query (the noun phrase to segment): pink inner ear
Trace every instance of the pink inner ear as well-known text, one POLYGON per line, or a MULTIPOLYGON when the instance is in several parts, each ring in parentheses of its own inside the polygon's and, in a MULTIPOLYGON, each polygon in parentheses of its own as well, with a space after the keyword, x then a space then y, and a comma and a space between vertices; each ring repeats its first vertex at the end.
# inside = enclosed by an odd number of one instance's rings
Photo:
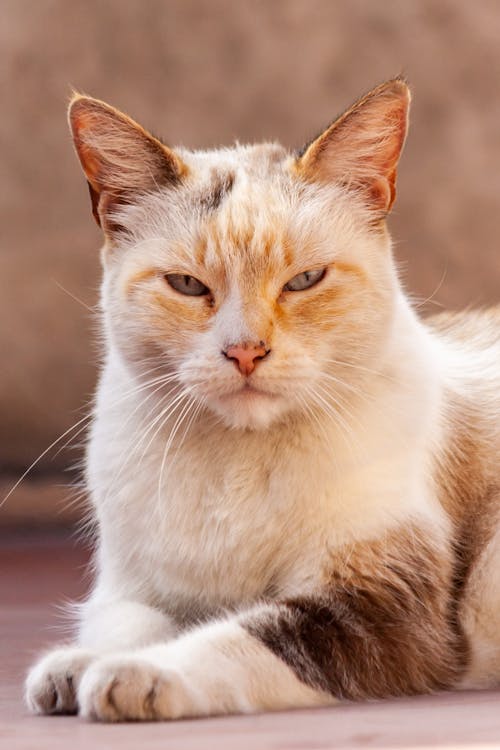
POLYGON ((159 186, 174 185, 187 174, 187 168, 180 157, 128 117, 101 101, 76 95, 70 106, 69 115, 71 128, 78 156, 89 185, 93 214, 98 224, 107 232, 112 233, 120 228, 113 221, 112 215, 118 205, 132 201, 135 195, 155 190, 159 186))
POLYGON ((367 205, 375 210, 388 212, 395 198, 396 167, 405 141, 410 97, 408 88, 401 80, 395 80, 383 85, 366 96, 343 115, 310 145, 296 164, 297 172, 310 181, 330 182, 352 187, 364 195, 367 205))
POLYGON ((394 169, 392 182, 383 177, 374 179, 367 184, 367 191, 369 203, 375 208, 377 208, 382 211, 389 211, 394 201, 396 193, 395 186, 395 171, 394 169))
POLYGON ((88 146, 86 142, 85 135, 86 130, 90 132, 96 127, 95 122, 95 118, 76 102, 71 108, 70 113, 70 119, 71 127, 76 149, 84 172, 91 187, 94 191, 99 192, 100 187, 99 182, 99 159, 94 149, 88 146))

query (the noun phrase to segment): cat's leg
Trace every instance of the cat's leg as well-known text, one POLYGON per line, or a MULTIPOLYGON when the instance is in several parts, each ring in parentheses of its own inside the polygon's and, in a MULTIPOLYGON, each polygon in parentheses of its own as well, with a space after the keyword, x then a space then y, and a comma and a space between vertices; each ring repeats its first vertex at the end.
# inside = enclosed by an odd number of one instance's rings
POLYGON ((110 721, 133 719, 160 719, 326 705, 340 698, 357 699, 423 693, 455 685, 464 667, 464 643, 454 621, 450 599, 452 569, 450 556, 428 541, 433 531, 426 531, 427 538, 413 529, 396 535, 396 544, 387 536, 378 544, 350 547, 336 561, 328 582, 317 594, 262 605, 222 621, 202 626, 168 643, 100 659, 87 669, 79 686, 79 704, 83 716, 110 721))
POLYGON ((167 644, 156 645, 139 651, 106 657, 95 662, 83 675, 78 696, 81 714, 88 718, 107 721, 172 719, 187 717, 328 705, 336 701, 329 692, 309 685, 299 678, 289 666, 252 635, 235 618, 210 624, 190 632, 167 644))
POLYGON ((500 529, 497 529, 475 561, 468 576, 460 610, 460 618, 470 643, 471 658, 468 668, 460 687, 464 689, 474 689, 497 688, 500 684, 500 582, 498 574, 500 567, 500 529))
POLYGON ((80 608, 76 641, 72 644, 56 648, 43 655, 29 672, 26 682, 25 692, 27 705, 34 713, 75 713, 77 709, 76 693, 84 670, 96 659, 108 653, 142 647, 152 643, 163 642, 176 635, 177 630, 172 620, 161 611, 136 601, 107 599, 101 595, 91 599, 80 608))

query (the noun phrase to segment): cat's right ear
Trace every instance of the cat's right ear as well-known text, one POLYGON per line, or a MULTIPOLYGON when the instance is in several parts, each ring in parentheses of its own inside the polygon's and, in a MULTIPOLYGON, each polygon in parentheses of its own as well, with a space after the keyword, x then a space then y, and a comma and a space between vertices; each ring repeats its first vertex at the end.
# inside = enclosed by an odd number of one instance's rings
POLYGON ((299 153, 294 166, 296 174, 309 181, 328 183, 335 183, 355 192, 361 197, 367 208, 375 212, 375 217, 384 217, 389 211, 395 199, 397 165, 406 137, 410 99, 410 91, 404 80, 399 77, 386 82, 371 91, 351 107, 299 153))
POLYGON ((130 118, 102 101, 92 98, 75 94, 70 103, 68 115, 75 147, 89 186, 93 214, 98 224, 110 235, 120 229, 113 218, 118 207, 135 202, 133 198, 165 186, 178 184, 187 172, 187 167, 175 153, 130 118))

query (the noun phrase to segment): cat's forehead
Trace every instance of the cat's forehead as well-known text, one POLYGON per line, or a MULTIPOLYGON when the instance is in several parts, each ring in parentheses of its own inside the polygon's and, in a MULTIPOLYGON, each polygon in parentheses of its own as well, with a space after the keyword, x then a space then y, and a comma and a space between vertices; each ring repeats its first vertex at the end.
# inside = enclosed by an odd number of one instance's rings
POLYGON ((201 180, 213 179, 215 175, 230 172, 234 174, 247 175, 257 179, 261 178, 272 177, 282 172, 289 156, 289 152, 278 142, 246 145, 236 144, 232 147, 201 151, 187 151, 180 149, 179 154, 191 169, 195 177, 201 180))
POLYGON ((187 166, 188 175, 185 181, 173 189, 162 189, 136 206, 126 209, 133 232, 133 243, 140 247, 144 258, 144 248, 149 246, 159 263, 165 262, 195 271, 206 268, 232 275, 240 273, 258 275, 281 266, 293 267, 295 262, 312 266, 322 261, 325 247, 331 252, 332 248, 325 222, 318 222, 318 215, 332 219, 341 209, 342 202, 333 189, 326 190, 298 179, 293 172, 293 155, 276 142, 206 151, 176 150, 187 166))
POLYGON ((206 213, 214 213, 229 198, 233 204, 239 202, 242 208, 251 201, 257 205, 264 194, 270 191, 276 195, 280 185, 288 175, 289 153, 280 145, 273 142, 246 146, 237 145, 233 147, 209 151, 185 152, 180 154, 189 167, 190 179, 187 186, 194 208, 206 213))
POLYGON ((240 146, 215 152, 194 153, 191 164, 194 174, 191 198, 199 219, 197 226, 197 259, 205 265, 233 264, 240 265, 256 259, 271 261, 282 260, 290 261, 293 250, 290 234, 291 221, 290 217, 293 198, 293 183, 289 169, 290 154, 279 144, 261 144, 252 146, 240 146))

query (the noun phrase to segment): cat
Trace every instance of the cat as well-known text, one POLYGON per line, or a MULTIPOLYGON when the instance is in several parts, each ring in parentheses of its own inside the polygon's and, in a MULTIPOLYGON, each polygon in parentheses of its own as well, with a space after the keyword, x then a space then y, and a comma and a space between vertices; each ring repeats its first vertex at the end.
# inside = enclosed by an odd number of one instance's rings
POLYGON ((369 92, 298 153, 271 143, 207 151, 172 150, 119 111, 98 100, 75 94, 68 116, 76 149, 88 183, 94 216, 105 234, 101 304, 105 355, 87 448, 86 481, 98 530, 94 588, 79 609, 75 641, 43 656, 27 677, 26 699, 37 713, 73 713, 103 721, 165 719, 331 705, 341 701, 417 694, 446 689, 495 685, 500 675, 500 582, 499 467, 500 309, 418 319, 395 271, 386 219, 395 198, 396 170, 406 136, 410 93, 405 80, 395 77, 369 92))

